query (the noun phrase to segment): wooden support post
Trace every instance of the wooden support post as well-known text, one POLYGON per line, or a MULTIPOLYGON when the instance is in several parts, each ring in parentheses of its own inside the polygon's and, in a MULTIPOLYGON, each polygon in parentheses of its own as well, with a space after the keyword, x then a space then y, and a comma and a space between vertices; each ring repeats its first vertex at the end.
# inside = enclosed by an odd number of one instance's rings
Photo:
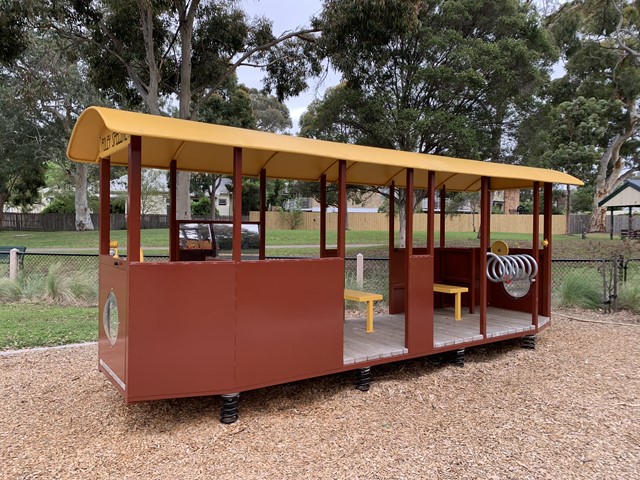
POLYGON ((141 138, 140 136, 132 136, 129 146, 128 181, 127 238, 127 262, 136 262, 140 261, 140 257, 141 199, 141 138))
POLYGON ((338 203, 337 248, 337 256, 344 259, 346 255, 346 217, 347 213, 346 190, 346 161, 340 159, 339 163, 338 186, 338 203))
POLYGON ((110 158, 104 158, 100 160, 99 181, 100 204, 99 211, 99 236, 100 240, 99 247, 99 252, 101 255, 105 255, 109 254, 110 233, 110 158))
POLYGON ((413 187, 414 177, 414 171, 411 167, 406 170, 405 217, 405 234, 406 232, 405 248, 407 264, 409 258, 412 254, 413 244, 413 211, 414 191, 413 187))
POLYGON ((233 163, 234 167, 233 172, 233 223, 232 258, 234 262, 241 262, 241 244, 242 222, 242 149, 238 147, 234 147, 233 154, 233 163))
POLYGON ((552 224, 553 217, 552 212, 552 193, 553 185, 550 183, 544 183, 544 210, 543 233, 544 239, 548 242, 545 248, 544 259, 543 277, 536 280, 542 284, 541 288, 546 298, 543 303, 545 307, 541 312, 546 316, 550 315, 550 294, 552 278, 553 235, 552 224))
MULTIPOLYGON (((539 199, 540 195, 540 189, 539 182, 533 182, 533 202, 532 249, 532 256, 536 264, 539 265, 539 219, 540 203, 539 199)), ((532 323, 536 329, 538 325, 539 297, 539 289, 538 284, 539 280, 537 277, 532 287, 531 303, 532 323)), ((546 212, 546 201, 545 203, 545 214, 546 212)))
MULTIPOLYGON (((170 247, 169 250, 170 262, 179 261, 179 234, 176 216, 177 208, 176 204, 177 198, 177 162, 175 159, 170 162, 170 193, 169 224, 169 243, 170 247)), ((211 208, 215 208, 215 204, 212 204, 211 208)), ((214 195, 214 203, 215 201, 215 193, 214 195)))
POLYGON ((427 224, 427 249, 428 255, 434 255, 435 233, 435 171, 428 171, 428 184, 427 193, 428 201, 427 224))
POLYGON ((610 239, 613 240, 614 232, 614 210, 612 207, 608 208, 608 209, 610 213, 610 239))
POLYGON ((266 214, 267 202, 266 198, 267 194, 267 187, 266 170, 262 169, 260 172, 260 206, 259 231, 260 229, 259 259, 264 260, 266 256, 266 214))
POLYGON ((389 305, 393 306, 393 288, 391 272, 391 262, 394 254, 395 242, 395 181, 392 181, 389 190, 388 217, 389 228, 388 237, 389 241, 388 250, 389 265, 388 280, 388 291, 389 305))
POLYGON ((327 211, 327 198, 326 194, 327 188, 327 181, 326 176, 324 173, 321 177, 320 186, 320 254, 321 258, 326 256, 326 241, 327 211))
POLYGON ((389 190, 389 204, 388 208, 389 220, 389 259, 395 247, 395 181, 392 181, 389 190))
POLYGON ((487 255, 490 232, 488 228, 489 224, 490 194, 489 196, 490 179, 487 177, 482 177, 481 182, 481 216, 480 247, 480 256, 479 261, 480 275, 480 333, 485 339, 487 332, 487 314, 488 292, 488 285, 486 273, 487 255))
POLYGON ((414 170, 409 167, 406 171, 405 212, 405 230, 406 234, 405 243, 405 277, 404 281, 405 285, 404 294, 405 316, 405 346, 411 345, 412 337, 412 332, 410 326, 410 322, 412 319, 409 298, 412 290, 410 282, 411 259, 413 252, 413 213, 414 191, 414 170))
POLYGON ((446 225, 445 224, 446 216, 445 212, 446 206, 446 187, 443 185, 440 191, 440 234, 439 232, 440 238, 440 247, 443 248, 445 247, 445 229, 446 225))

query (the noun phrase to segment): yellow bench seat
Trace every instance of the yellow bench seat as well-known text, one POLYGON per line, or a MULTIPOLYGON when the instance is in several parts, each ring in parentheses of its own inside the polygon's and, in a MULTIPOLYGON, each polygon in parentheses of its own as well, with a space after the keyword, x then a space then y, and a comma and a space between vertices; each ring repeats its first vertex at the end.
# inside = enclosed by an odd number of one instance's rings
POLYGON ((380 294, 370 293, 356 290, 346 289, 344 291, 344 299, 359 302, 367 302, 367 309, 366 332, 370 333, 374 331, 373 322, 373 302, 376 301, 383 300, 383 295, 380 294))
POLYGON ((434 283, 433 288, 434 292, 451 294, 455 294, 455 303, 454 312, 455 320, 461 320, 461 294, 470 291, 467 287, 449 285, 434 283))

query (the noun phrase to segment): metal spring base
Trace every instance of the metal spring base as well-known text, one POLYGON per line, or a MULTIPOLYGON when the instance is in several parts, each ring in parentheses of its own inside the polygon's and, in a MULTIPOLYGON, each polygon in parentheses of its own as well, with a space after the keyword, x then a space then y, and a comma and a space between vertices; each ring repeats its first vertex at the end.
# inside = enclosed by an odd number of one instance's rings
POLYGON ((355 373, 356 377, 355 382, 355 388, 361 391, 367 391, 370 389, 371 377, 371 371, 370 367, 358 369, 355 373))
POLYGON ((238 412, 239 394, 228 394, 224 395, 221 395, 221 407, 220 422, 224 424, 230 424, 236 422, 238 419, 238 412))
POLYGON ((528 335, 522 338, 522 348, 529 349, 535 349, 536 345, 536 336, 534 335, 528 335))
POLYGON ((459 349, 452 352, 452 357, 451 362, 456 366, 460 367, 464 367, 465 357, 465 349, 459 349))

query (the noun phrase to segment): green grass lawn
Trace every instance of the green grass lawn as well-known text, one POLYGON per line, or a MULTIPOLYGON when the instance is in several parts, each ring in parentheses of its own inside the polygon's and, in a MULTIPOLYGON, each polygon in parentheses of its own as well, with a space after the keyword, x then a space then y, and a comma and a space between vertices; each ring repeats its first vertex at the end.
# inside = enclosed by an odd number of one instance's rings
POLYGON ((15 349, 43 346, 48 346, 93 341, 97 340, 98 322, 97 307, 66 307, 38 304, 6 304, 0 306, 0 350, 15 349))
MULTIPOLYGON (((621 254, 628 258, 640 258, 640 241, 622 241, 617 237, 610 241, 608 233, 588 234, 585 241, 579 236, 554 235, 554 258, 608 258, 613 255, 621 254)), ((98 232, 24 232, 0 231, 0 245, 25 245, 28 252, 40 249, 46 249, 52 251, 71 251, 75 249, 91 253, 97 252, 98 240, 98 232)), ((266 236, 267 256, 317 256, 319 249, 319 230, 268 230, 266 236)), ((354 255, 361 251, 365 254, 375 252, 374 256, 385 256, 388 235, 386 231, 354 231, 346 231, 347 255, 354 255), (349 247, 349 245, 364 245, 359 247, 349 247)), ((166 255, 168 251, 168 229, 144 229, 141 234, 142 245, 146 255, 166 255)), ((447 246, 479 246, 477 234, 473 232, 446 232, 447 246)), ((493 232, 490 241, 502 240, 514 247, 527 247, 532 243, 530 234, 502 233, 493 232)), ((111 231, 113 240, 119 240, 121 254, 126 252, 126 230, 111 231)), ((417 230, 414 234, 414 245, 421 246, 426 243, 426 233, 417 230)), ((336 243, 336 231, 328 231, 326 242, 330 245, 336 243)), ((435 238, 437 246, 440 239, 437 232, 435 238)))

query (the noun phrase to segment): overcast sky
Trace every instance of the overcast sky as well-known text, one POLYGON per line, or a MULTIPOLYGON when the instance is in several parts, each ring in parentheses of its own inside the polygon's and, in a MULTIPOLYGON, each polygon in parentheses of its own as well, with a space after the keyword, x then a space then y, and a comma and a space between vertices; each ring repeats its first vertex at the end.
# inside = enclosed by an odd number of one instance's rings
MULTIPOLYGON (((263 16, 273 21, 273 32, 277 36, 287 31, 309 26, 309 19, 321 11, 321 0, 241 0, 240 4, 249 16, 263 16)), ((321 96, 326 88, 337 84, 339 80, 335 74, 331 74, 324 81, 314 80, 309 81, 309 89, 297 97, 290 99, 285 102, 289 109, 294 123, 294 132, 298 132, 298 120, 300 116, 314 99, 321 96)), ((238 70, 239 81, 249 87, 262 88, 261 81, 264 75, 258 68, 243 67, 238 70)))

